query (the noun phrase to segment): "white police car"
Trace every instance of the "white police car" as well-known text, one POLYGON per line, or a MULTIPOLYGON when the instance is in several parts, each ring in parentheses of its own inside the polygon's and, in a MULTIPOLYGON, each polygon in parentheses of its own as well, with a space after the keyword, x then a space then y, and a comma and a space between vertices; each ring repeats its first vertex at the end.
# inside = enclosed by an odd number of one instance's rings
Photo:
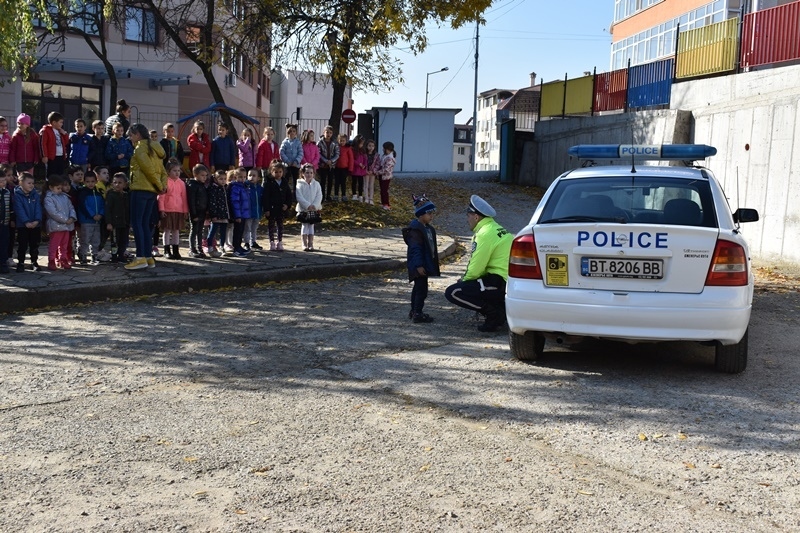
POLYGON ((696 161, 716 154, 716 148, 703 145, 583 145, 570 148, 570 154, 586 160, 613 159, 626 163, 620 166, 595 166, 568 171, 557 178, 548 189, 527 226, 517 234, 511 250, 506 305, 512 355, 522 360, 534 360, 543 353, 546 338, 560 342, 572 336, 604 338, 635 342, 689 340, 716 345, 716 369, 733 374, 744 370, 747 362, 747 332, 754 289, 748 247, 739 230, 739 223, 759 220, 754 209, 738 209, 732 213, 719 182, 706 167, 637 166, 634 162, 645 159, 696 161))

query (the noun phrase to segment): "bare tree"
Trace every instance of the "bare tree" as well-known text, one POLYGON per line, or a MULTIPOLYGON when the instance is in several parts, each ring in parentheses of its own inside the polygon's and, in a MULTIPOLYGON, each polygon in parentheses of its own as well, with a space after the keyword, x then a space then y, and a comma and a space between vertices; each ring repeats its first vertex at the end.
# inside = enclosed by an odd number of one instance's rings
MULTIPOLYGON (((403 82, 401 65, 392 59, 391 48, 400 42, 405 42, 414 54, 424 51, 427 44, 424 25, 431 21, 457 28, 468 22, 481 20, 481 13, 491 4, 491 0, 470 0, 458 2, 432 2, 428 0, 307 0, 303 2, 281 5, 276 16, 276 6, 270 3, 270 16, 275 24, 273 35, 273 54, 276 62, 292 65, 314 72, 325 69, 329 72, 333 93, 330 124, 338 131, 346 86, 368 91, 389 90, 395 82, 403 82)), ((258 20, 262 14, 258 9, 250 24, 263 24, 267 19, 258 20)))
MULTIPOLYGON (((182 55, 197 65, 205 80, 215 102, 225 103, 224 96, 212 67, 220 63, 229 67, 234 75, 249 69, 260 69, 269 64, 268 28, 262 28, 260 32, 246 32, 250 27, 248 17, 253 8, 252 0, 193 0, 143 0, 139 5, 149 9, 167 38, 164 51, 165 57, 171 54, 175 57, 182 55)), ((230 118, 225 115, 225 120, 230 124, 230 118)), ((265 17, 268 10, 265 5, 265 17)))
POLYGON ((117 99, 118 83, 115 67, 108 58, 107 43, 108 32, 112 27, 118 31, 124 31, 124 21, 123 17, 124 3, 120 0, 49 0, 47 13, 52 26, 39 35, 39 45, 44 51, 44 56, 50 56, 53 51, 55 56, 64 51, 68 35, 81 36, 87 46, 102 63, 109 79, 110 94, 108 115, 114 113, 117 99))

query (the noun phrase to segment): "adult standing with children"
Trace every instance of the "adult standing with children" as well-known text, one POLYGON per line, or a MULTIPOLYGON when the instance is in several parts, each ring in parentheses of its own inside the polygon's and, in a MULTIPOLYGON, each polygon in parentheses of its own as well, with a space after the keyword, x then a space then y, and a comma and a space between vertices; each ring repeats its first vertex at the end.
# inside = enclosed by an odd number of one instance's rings
POLYGON ((109 116, 105 121, 105 134, 109 136, 113 135, 113 131, 115 123, 120 123, 123 127, 123 131, 128 131, 130 126, 131 108, 124 99, 117 100, 116 110, 116 114, 109 116))
POLYGON ((470 259, 466 273, 460 281, 448 287, 445 292, 445 296, 450 302, 467 309, 474 310, 485 316, 485 322, 478 327, 478 331, 487 332, 497 331, 505 322, 505 292, 508 275, 508 264, 513 236, 494 220, 496 210, 478 195, 472 195, 467 212, 468 223, 473 234, 470 259))
POLYGON ((167 173, 163 163, 164 151, 159 143, 150 140, 148 128, 141 124, 133 124, 128 131, 128 138, 136 146, 131 160, 130 188, 131 212, 130 210, 131 223, 136 245, 136 258, 124 267, 130 270, 137 270, 156 266, 152 251, 153 245, 151 223, 153 212, 156 208, 157 195, 167 191, 167 173))

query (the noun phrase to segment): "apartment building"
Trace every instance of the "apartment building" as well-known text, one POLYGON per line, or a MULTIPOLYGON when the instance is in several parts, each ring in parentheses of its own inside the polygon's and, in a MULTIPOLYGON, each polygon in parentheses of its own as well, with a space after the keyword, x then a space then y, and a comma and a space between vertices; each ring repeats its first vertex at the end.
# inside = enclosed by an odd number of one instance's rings
MULTIPOLYGON (((106 23, 105 32, 106 59, 113 65, 117 81, 117 98, 125 99, 132 108, 132 120, 142 122, 149 128, 160 130, 163 122, 189 115, 210 105, 215 100, 199 67, 173 48, 151 12, 133 4, 124 11, 124 27, 122 31, 106 23)), ((12 123, 20 112, 30 114, 35 128, 42 126, 50 112, 57 111, 66 117, 65 127, 71 130, 74 119, 82 118, 89 124, 96 119, 105 119, 115 103, 111 101, 109 76, 104 65, 81 36, 67 33, 62 44, 51 46, 41 45, 37 52, 38 62, 29 78, 24 80, 8 81, 0 88, 0 113, 12 123)), ((269 111, 269 76, 248 64, 245 58, 232 54, 223 46, 219 62, 212 67, 212 74, 217 81, 226 104, 251 116, 266 116, 269 111)), ((72 23, 88 34, 90 39, 99 47, 100 33, 97 26, 88 19, 77 18, 72 23)), ((187 40, 191 40, 191 28, 187 32, 187 40)))
POLYGON ((514 91, 506 89, 492 89, 478 94, 478 104, 477 121, 474 134, 476 142, 475 165, 475 171, 499 170, 499 153, 500 143, 497 125, 497 110, 502 103, 513 96, 514 91))
POLYGON ((471 170, 472 156, 472 141, 473 129, 472 124, 456 124, 454 127, 453 150, 453 165, 452 170, 458 172, 471 170))
POLYGON ((795 0, 615 0, 612 30, 611 70, 627 67, 629 61, 632 66, 670 57, 675 54, 677 30, 679 25, 681 32, 705 26, 739 16, 743 8, 745 13, 769 8, 788 3, 795 0))

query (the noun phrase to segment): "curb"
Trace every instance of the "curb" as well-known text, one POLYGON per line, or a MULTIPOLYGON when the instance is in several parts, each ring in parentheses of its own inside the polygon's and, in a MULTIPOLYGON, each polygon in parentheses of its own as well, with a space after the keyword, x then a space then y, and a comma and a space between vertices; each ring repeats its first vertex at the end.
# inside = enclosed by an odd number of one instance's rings
MULTIPOLYGON (((313 279, 327 279, 344 276, 352 276, 398 270, 405 267, 406 259, 382 259, 373 261, 354 262, 338 265, 317 265, 298 268, 284 268, 252 272, 217 274, 198 277, 173 277, 157 279, 145 279, 113 285, 97 285, 88 290, 72 287, 61 289, 55 288, 19 293, 0 299, 0 313, 11 314, 27 312, 49 307, 64 307, 74 304, 83 304, 145 296, 155 296, 170 293, 187 293, 196 291, 243 287, 251 287, 259 284, 273 282, 289 282, 313 279)), ((451 240, 439 253, 440 260, 453 254, 456 249, 455 240, 451 240)))

